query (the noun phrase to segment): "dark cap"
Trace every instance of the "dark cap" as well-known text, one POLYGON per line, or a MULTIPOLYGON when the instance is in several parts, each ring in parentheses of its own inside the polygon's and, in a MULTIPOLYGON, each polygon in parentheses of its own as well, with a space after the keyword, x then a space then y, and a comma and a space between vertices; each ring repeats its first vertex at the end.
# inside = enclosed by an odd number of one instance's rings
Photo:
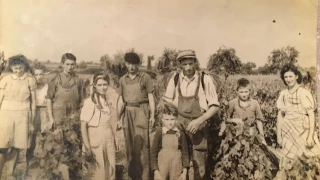
POLYGON ((177 61, 181 61, 183 59, 197 59, 195 51, 193 50, 187 49, 189 50, 184 50, 180 52, 179 53, 177 57, 177 61))
POLYGON ((124 57, 124 60, 129 63, 134 64, 139 64, 140 62, 140 58, 137 53, 131 52, 127 53, 126 53, 124 57))

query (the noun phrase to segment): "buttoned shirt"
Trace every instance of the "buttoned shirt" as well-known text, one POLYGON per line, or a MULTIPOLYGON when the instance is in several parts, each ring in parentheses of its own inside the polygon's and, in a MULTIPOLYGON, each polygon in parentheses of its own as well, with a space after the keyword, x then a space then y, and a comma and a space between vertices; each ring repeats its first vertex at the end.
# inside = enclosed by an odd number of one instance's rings
MULTIPOLYGON (((198 94, 200 106, 203 112, 208 110, 210 106, 220 106, 220 104, 218 100, 218 95, 217 95, 215 86, 212 80, 209 76, 205 74, 203 78, 204 82, 204 90, 202 87, 201 83, 198 84, 200 85, 198 94)), ((199 78, 200 72, 196 71, 195 75, 191 78, 190 79, 181 72, 180 71, 179 77, 181 92, 182 96, 187 97, 194 96, 197 88, 198 82, 202 78, 199 78)), ((163 98, 172 103, 178 107, 178 100, 179 96, 178 91, 178 84, 176 87, 174 81, 174 76, 169 80, 168 85, 166 91, 163 98)))

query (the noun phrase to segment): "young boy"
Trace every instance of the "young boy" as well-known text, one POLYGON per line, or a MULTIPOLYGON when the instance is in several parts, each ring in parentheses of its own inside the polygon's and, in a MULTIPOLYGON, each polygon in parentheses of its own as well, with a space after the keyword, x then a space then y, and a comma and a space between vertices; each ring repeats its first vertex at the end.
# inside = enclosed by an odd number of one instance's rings
POLYGON ((159 114, 162 121, 162 128, 160 128, 156 131, 151 149, 151 168, 154 173, 154 180, 160 180, 164 179, 173 180, 185 180, 187 176, 187 170, 190 164, 189 157, 188 144, 187 146, 186 136, 184 132, 179 130, 176 126, 176 122, 178 117, 178 108, 171 104, 166 102, 159 103, 158 110, 159 114))

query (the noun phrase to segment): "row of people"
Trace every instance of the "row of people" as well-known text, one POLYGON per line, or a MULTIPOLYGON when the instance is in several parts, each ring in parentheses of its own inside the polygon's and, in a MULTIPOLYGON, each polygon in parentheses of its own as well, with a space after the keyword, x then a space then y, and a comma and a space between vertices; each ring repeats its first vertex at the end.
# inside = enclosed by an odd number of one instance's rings
MULTIPOLYGON (((73 71, 76 64, 76 57, 69 53, 64 54, 62 58, 63 72, 59 73, 47 84, 42 82, 44 70, 36 67, 33 76, 28 72, 30 68, 24 56, 16 56, 9 58, 9 68, 12 73, 0 79, 0 96, 1 100, 0 115, 1 119, 0 130, 0 171, 7 157, 8 167, 7 173, 13 178, 14 169, 20 149, 28 149, 29 153, 28 158, 32 157, 32 144, 30 140, 34 139, 34 126, 42 130, 60 128, 64 116, 69 116, 77 111, 81 111, 80 120, 84 151, 89 154, 95 154, 100 165, 98 169, 93 170, 96 179, 115 179, 115 159, 114 134, 110 122, 113 118, 121 122, 124 132, 128 164, 128 177, 123 178, 138 180, 143 179, 151 179, 152 172, 155 179, 169 178, 174 179, 203 179, 208 178, 207 160, 208 152, 208 121, 219 111, 220 107, 215 85, 209 76, 196 70, 198 60, 194 51, 186 50, 179 53, 177 59, 182 70, 178 75, 170 79, 163 98, 163 103, 159 103, 159 114, 162 120, 163 127, 156 131, 152 144, 151 150, 149 150, 150 129, 154 126, 155 116, 155 103, 153 92, 155 90, 149 75, 139 70, 140 59, 136 53, 127 53, 124 58, 129 72, 120 79, 120 87, 115 91, 110 88, 110 78, 102 72, 93 76, 91 96, 82 103, 84 89, 83 82, 73 71)), ((282 68, 281 77, 288 89, 281 92, 277 103, 279 110, 277 129, 278 133, 278 142, 283 145, 284 155, 281 162, 288 164, 302 154, 317 154, 319 144, 314 131, 315 124, 314 115, 315 103, 309 91, 299 86, 301 79, 301 74, 293 65, 282 68)), ((246 126, 257 126, 259 133, 263 136, 262 120, 264 121, 258 102, 249 97, 250 85, 249 80, 241 79, 238 83, 238 98, 230 101, 227 113, 228 118, 241 120, 246 119, 246 126)), ((224 132, 224 122, 220 130, 212 134, 215 139, 224 132)), ((220 144, 219 140, 210 145, 217 149, 220 144)), ((63 178, 68 179, 70 175, 66 174, 63 178)))

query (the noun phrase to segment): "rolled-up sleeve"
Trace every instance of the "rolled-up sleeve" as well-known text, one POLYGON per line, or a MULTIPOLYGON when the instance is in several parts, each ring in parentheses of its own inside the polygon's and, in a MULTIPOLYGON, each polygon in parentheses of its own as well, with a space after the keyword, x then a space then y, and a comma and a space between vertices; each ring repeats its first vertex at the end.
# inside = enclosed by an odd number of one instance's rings
POLYGON ((166 88, 165 87, 165 92, 163 98, 167 101, 172 103, 173 99, 174 101, 175 95, 175 89, 174 78, 171 77, 166 88))
POLYGON ((152 79, 150 75, 146 73, 144 76, 144 80, 146 87, 146 91, 148 94, 153 92, 155 90, 154 85, 152 79))
POLYGON ((30 76, 28 79, 28 84, 30 91, 35 91, 37 87, 36 79, 34 77, 30 76))
POLYGON ((264 122, 265 122, 265 119, 261 110, 261 108, 258 102, 259 101, 254 100, 255 104, 255 111, 256 119, 261 121, 264 122))
POLYGON ((205 85, 204 89, 207 102, 209 109, 211 106, 215 106, 219 107, 220 105, 219 101, 218 100, 218 96, 216 90, 216 88, 212 80, 208 75, 204 75, 204 87, 205 85))

